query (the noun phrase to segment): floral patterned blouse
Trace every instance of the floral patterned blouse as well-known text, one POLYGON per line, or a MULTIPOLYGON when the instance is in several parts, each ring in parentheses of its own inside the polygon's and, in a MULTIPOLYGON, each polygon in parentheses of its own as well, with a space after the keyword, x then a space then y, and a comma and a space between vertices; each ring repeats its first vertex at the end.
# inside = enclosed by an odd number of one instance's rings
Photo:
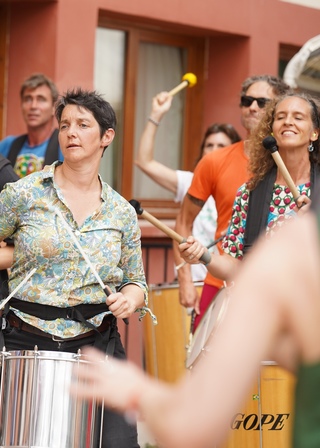
MULTIPOLYGON (((222 243, 222 247, 224 252, 236 258, 243 259, 244 238, 246 226, 247 213, 249 205, 249 197, 250 193, 245 183, 238 189, 232 211, 232 215, 229 227, 226 235, 222 243)), ((272 199, 269 209, 266 231, 266 237, 270 237, 278 227, 282 225, 284 221, 290 218, 296 214, 293 210, 295 206, 295 202, 289 188, 278 184, 274 184, 272 199)), ((310 182, 297 187, 301 195, 304 194, 310 197, 310 182)))
MULTIPOLYGON (((79 226, 75 220, 59 188, 54 181, 55 166, 61 162, 55 163, 14 183, 8 184, 0 194, 0 238, 12 237, 14 241, 14 259, 9 280, 10 292, 18 287, 28 274, 36 267, 35 272, 14 296, 21 300, 59 307, 67 307, 82 304, 94 304, 105 303, 106 297, 104 292, 61 220, 61 215, 71 228, 79 243, 104 284, 109 286, 114 292, 131 283, 139 285, 147 298, 147 287, 144 274, 141 251, 140 234, 136 212, 130 204, 107 184, 100 179, 102 187, 101 206, 79 226)), ((15 314, 28 323, 58 337, 70 338, 89 330, 84 324, 70 320, 60 319, 45 321, 14 309, 15 314)), ((100 325, 106 312, 87 320, 97 326, 100 325)))

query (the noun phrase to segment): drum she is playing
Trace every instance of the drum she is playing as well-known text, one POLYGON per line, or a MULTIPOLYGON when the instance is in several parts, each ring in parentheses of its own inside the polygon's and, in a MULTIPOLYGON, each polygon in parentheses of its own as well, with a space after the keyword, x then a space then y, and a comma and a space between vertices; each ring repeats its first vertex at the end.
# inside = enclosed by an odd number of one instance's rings
POLYGON ((0 415, 0 447, 5 448, 13 447, 29 448, 33 447, 58 448, 90 448, 97 447, 102 422, 98 415, 96 401, 88 402, 70 396, 69 391, 71 381, 76 382, 75 367, 80 364, 86 363, 84 355, 61 352, 38 351, 35 347, 34 351, 1 351, 0 415))

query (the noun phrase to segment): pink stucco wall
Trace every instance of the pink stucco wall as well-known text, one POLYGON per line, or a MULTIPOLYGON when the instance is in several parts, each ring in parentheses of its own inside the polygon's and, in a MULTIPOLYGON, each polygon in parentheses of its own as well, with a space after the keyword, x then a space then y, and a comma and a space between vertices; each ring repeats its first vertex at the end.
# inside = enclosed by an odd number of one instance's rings
POLYGON ((95 33, 100 9, 111 15, 120 14, 134 22, 158 24, 165 29, 206 36, 208 40, 208 65, 204 109, 204 126, 217 119, 222 120, 227 119, 240 128, 237 106, 238 102, 237 96, 241 82, 246 76, 257 73, 277 74, 279 43, 301 46, 307 40, 319 33, 320 10, 298 6, 276 0, 261 1, 251 0, 223 0, 203 0, 199 2, 188 0, 164 0, 160 2, 121 0, 92 0, 88 1, 69 0, 16 2, 11 3, 10 21, 11 19, 8 58, 8 99, 5 109, 7 113, 7 125, 6 134, 18 133, 25 130, 20 116, 18 91, 21 80, 34 71, 42 71, 53 77, 61 91, 73 85, 79 85, 90 88, 93 84, 93 66, 95 33))

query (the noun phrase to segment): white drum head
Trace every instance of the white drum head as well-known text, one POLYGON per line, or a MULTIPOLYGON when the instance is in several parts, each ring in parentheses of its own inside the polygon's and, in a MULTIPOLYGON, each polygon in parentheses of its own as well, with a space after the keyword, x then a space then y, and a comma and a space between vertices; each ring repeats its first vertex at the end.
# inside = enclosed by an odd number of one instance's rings
POLYGON ((186 362, 186 366, 189 370, 192 368, 203 350, 209 338, 213 332, 217 327, 223 315, 227 305, 229 296, 228 288, 221 288, 212 301, 201 320, 195 332, 188 350, 186 362))

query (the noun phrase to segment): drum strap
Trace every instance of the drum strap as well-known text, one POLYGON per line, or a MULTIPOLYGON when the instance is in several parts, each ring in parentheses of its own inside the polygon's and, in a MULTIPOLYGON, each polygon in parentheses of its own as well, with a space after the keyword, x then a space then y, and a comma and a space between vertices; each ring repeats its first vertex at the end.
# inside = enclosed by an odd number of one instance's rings
POLYGON ((255 189, 250 192, 249 203, 246 222, 243 253, 245 255, 251 247, 260 234, 265 230, 275 181, 277 173, 277 168, 275 165, 258 184, 255 189))
MULTIPOLYGON (((115 340, 114 342, 113 338, 109 340, 111 334, 111 330, 116 327, 116 318, 112 315, 108 316, 111 322, 109 328, 106 333, 102 336, 96 326, 86 320, 99 314, 108 311, 108 307, 106 303, 96 304, 83 304, 72 307, 63 308, 47 305, 23 301, 15 298, 10 299, 10 307, 18 309, 18 310, 45 320, 54 320, 58 318, 62 318, 82 323, 92 330, 96 332, 97 336, 96 341, 96 346, 105 350, 105 344, 107 344, 107 354, 113 355, 115 340)), ((6 315, 9 310, 9 306, 8 303, 4 314, 6 315)))
MULTIPOLYGON (((267 174, 263 180, 258 184, 254 190, 250 192, 249 206, 247 215, 243 253, 246 254, 260 234, 264 232, 267 226, 267 223, 270 205, 272 198, 274 185, 277 173, 277 169, 275 165, 267 174)), ((320 169, 319 165, 311 164, 310 180, 311 184, 311 198, 313 198, 313 192, 320 186, 320 169)))
POLYGON ((79 322, 83 322, 83 320, 91 318, 101 313, 109 310, 106 303, 94 304, 81 304, 76 306, 70 307, 65 307, 65 308, 42 304, 30 302, 14 298, 11 298, 10 303, 10 307, 18 309, 18 310, 45 320, 54 320, 58 318, 71 319, 79 322))

